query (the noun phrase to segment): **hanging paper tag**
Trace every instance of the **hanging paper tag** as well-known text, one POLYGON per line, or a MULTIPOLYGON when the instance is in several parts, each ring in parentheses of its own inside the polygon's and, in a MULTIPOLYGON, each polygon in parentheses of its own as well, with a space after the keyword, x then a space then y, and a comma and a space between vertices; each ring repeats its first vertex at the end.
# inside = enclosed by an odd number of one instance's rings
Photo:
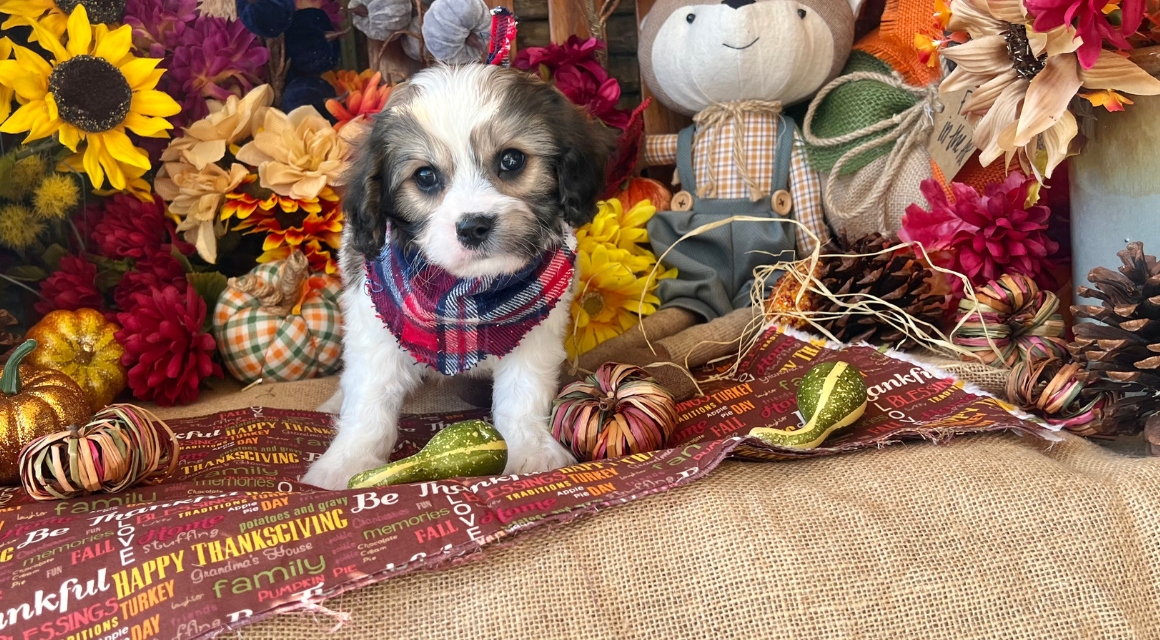
POLYGON ((954 178, 976 149, 973 139, 973 127, 960 112, 962 106, 972 93, 974 89, 966 89, 939 96, 944 107, 941 113, 934 114, 934 125, 928 145, 928 152, 943 174, 948 183, 954 178))

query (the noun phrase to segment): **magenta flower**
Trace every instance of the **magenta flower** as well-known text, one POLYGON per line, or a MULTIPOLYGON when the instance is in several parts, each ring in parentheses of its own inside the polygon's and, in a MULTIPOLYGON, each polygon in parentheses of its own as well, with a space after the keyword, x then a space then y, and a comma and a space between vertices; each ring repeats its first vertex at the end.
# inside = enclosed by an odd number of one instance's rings
POLYGON ((1117 26, 1110 23, 1103 9, 1114 3, 1109 0, 1025 0, 1024 5, 1034 20, 1033 26, 1036 31, 1045 32, 1063 25, 1072 25, 1083 42, 1075 53, 1084 70, 1092 68, 1098 59, 1105 39, 1120 50, 1127 50, 1132 48, 1126 37, 1138 31, 1144 16, 1144 0, 1122 0, 1119 11, 1121 23, 1117 26))
POLYGON ((573 34, 564 45, 551 44, 547 47, 534 47, 521 50, 513 63, 515 67, 524 70, 535 70, 542 64, 554 74, 557 69, 565 65, 591 66, 587 63, 594 63, 596 68, 600 68, 595 56, 597 50, 604 49, 604 43, 596 38, 590 38, 583 40, 573 34))
POLYGON ((239 22, 229 22, 223 19, 201 16, 184 30, 178 44, 174 49, 169 70, 162 78, 162 89, 183 104, 183 112, 173 120, 182 119, 181 124, 189 124, 209 114, 205 99, 225 100, 231 95, 243 96, 255 86, 265 81, 269 52, 261 43, 260 39, 251 33, 239 22))
POLYGON ((589 114, 601 120, 606 124, 622 129, 626 128, 631 114, 616 109, 616 105, 620 98, 620 87, 617 80, 608 76, 606 72, 597 65, 598 73, 592 72, 589 68, 568 64, 556 69, 554 76, 556 86, 570 101, 585 108, 589 114))
MULTIPOLYGON (((180 41, 187 24, 193 21, 197 16, 196 8, 198 0, 127 0, 123 21, 132 27, 133 44, 137 54, 144 57, 165 58, 180 41)), ((163 63, 162 68, 168 68, 163 63)))
POLYGON ((1002 182, 987 185, 984 197, 967 185, 953 182, 951 186, 955 201, 952 205, 936 181, 927 179, 920 186, 931 207, 930 212, 915 204, 910 205, 903 216, 900 237, 905 241, 919 242, 929 252, 947 250, 942 265, 967 275, 973 283, 984 284, 1006 273, 1020 273, 1030 276, 1045 287, 1054 285, 1048 270, 1052 265, 1050 259, 1060 246, 1046 235, 1050 210, 1044 206, 1025 207, 1029 187, 1035 181, 1026 179, 1020 172, 1014 172, 1002 182))

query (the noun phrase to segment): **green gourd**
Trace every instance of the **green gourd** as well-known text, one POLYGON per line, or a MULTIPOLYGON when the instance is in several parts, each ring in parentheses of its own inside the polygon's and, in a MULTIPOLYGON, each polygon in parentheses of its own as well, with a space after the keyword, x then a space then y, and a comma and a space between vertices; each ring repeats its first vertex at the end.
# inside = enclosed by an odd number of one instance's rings
POLYGON ((783 429, 760 427, 752 429, 750 433, 768 444, 799 449, 813 449, 822 444, 833 432, 851 425, 863 415, 867 406, 867 391, 862 375, 857 369, 845 362, 838 361, 819 364, 810 370, 801 381, 797 393, 797 407, 807 424, 800 426, 790 426, 783 429))
POLYGON ((492 426, 482 420, 469 420, 452 424, 438 432, 418 453, 377 468, 360 473, 351 478, 347 486, 352 489, 444 480, 449 478, 497 475, 504 471, 507 461, 507 445, 500 433, 492 426))

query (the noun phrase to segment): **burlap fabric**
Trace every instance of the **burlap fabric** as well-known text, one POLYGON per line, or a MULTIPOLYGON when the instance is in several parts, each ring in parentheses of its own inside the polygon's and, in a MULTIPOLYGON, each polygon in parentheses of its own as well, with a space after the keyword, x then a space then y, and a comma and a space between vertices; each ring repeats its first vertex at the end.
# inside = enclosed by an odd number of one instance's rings
MULTIPOLYGON (((819 101, 812 125, 814 135, 824 138, 837 137, 889 119, 916 105, 915 95, 873 80, 858 80, 837 88, 819 101)), ((901 228, 901 217, 911 203, 925 204, 920 188, 921 182, 932 177, 931 158, 923 143, 913 148, 893 176, 889 187, 881 197, 880 206, 861 216, 846 218, 827 210, 827 222, 837 231, 844 231, 853 239, 875 232, 884 234, 897 233, 901 228)), ((829 197, 838 208, 847 211, 855 209, 868 199, 885 169, 888 161, 886 155, 894 148, 894 142, 867 151, 845 163, 829 197)), ((885 135, 885 131, 838 146, 807 146, 811 167, 824 174, 829 174, 841 156, 863 143, 885 135)), ((868 72, 889 75, 894 71, 887 63, 861 51, 853 51, 842 73, 868 72)), ((827 180, 822 180, 823 189, 828 188, 827 180)))
MULTIPOLYGON (((378 638, 464 639, 469 638, 794 638, 1160 638, 1160 460, 1124 458, 1070 435, 1057 444, 999 435, 964 437, 946 445, 910 444, 826 458, 780 463, 727 463, 704 480, 563 527, 530 533, 508 548, 484 553, 473 563, 439 572, 409 575, 345 594, 324 603, 331 611, 349 614, 350 621, 332 635, 335 619, 324 613, 285 614, 222 636, 259 640, 378 638)), ((259 403, 273 407, 310 408, 326 398, 335 386, 335 379, 263 385, 240 394, 210 394, 194 406, 163 414, 200 414, 259 403)))

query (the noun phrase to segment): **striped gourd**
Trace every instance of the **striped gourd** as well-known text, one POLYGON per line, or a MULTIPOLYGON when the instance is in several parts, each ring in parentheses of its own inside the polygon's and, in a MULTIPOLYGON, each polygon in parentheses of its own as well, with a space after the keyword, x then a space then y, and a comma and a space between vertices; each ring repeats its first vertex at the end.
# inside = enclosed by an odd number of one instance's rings
POLYGON ((860 372, 846 362, 837 361, 820 364, 811 369, 802 380, 797 392, 798 410, 806 421, 804 426, 790 426, 784 429, 757 427, 749 433, 770 444, 799 449, 810 449, 818 447, 834 431, 851 425, 864 414, 867 404, 866 387, 860 372))
POLYGON ((499 432, 486 422, 479 420, 469 420, 450 425, 437 433, 418 453, 377 468, 357 474, 347 483, 350 489, 442 480, 457 477, 497 475, 504 471, 507 461, 507 445, 499 432))

